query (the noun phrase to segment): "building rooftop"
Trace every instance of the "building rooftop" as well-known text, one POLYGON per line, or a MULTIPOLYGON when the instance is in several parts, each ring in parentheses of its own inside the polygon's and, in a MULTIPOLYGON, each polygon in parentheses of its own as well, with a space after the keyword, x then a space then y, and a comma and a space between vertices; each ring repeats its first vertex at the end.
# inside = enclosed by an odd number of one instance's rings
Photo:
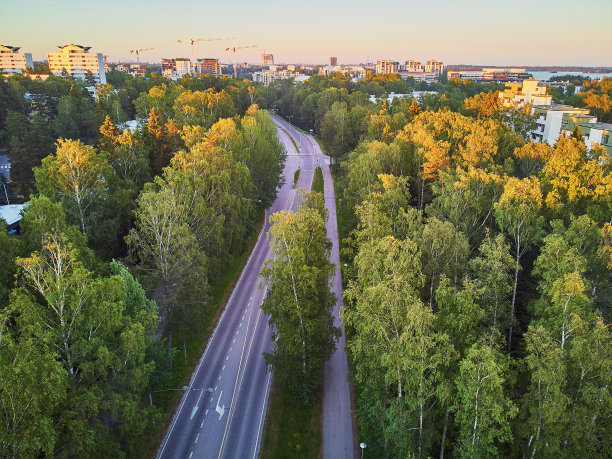
POLYGON ((591 128, 603 130, 612 131, 612 124, 608 123, 594 122, 596 123, 577 123, 581 126, 583 126, 591 128))
POLYGON ((5 48, 9 51, 14 52, 12 53, 16 53, 19 51, 20 47, 18 47, 7 45, 0 45, 0 49, 5 48))
POLYGON ((68 44, 70 45, 58 45, 58 48, 62 50, 62 52, 79 51, 81 51, 85 53, 89 51, 91 48, 91 46, 76 45, 73 43, 68 44))
POLYGON ((16 204, 6 205, 0 206, 0 219, 4 220, 8 226, 13 225, 21 219, 21 213, 24 208, 27 204, 16 204))
POLYGON ((580 108, 562 104, 558 104, 554 105, 534 105, 534 109, 535 108, 554 111, 566 111, 570 112, 575 111, 584 111, 588 112, 589 110, 586 108, 580 108))

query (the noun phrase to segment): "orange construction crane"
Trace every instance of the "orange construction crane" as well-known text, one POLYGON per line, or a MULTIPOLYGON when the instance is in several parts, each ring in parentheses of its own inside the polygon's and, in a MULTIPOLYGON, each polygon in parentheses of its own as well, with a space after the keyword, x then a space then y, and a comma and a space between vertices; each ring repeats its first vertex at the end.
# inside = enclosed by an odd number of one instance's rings
POLYGON ((148 48, 144 49, 136 49, 130 50, 130 53, 135 53, 137 57, 137 62, 138 68, 140 71, 140 66, 139 55, 141 52, 153 50, 155 48, 148 48))
POLYGON ((194 49, 194 44, 198 42, 207 42, 214 41, 231 40, 235 38, 232 37, 228 38, 199 38, 195 39, 191 38, 182 40, 177 38, 176 42, 181 43, 189 43, 191 46, 191 59, 192 73, 195 75, 194 49))
POLYGON ((258 46, 256 45, 252 45, 248 46, 242 46, 232 47, 226 48, 226 51, 232 51, 233 53, 233 62, 234 78, 238 77, 237 76, 236 52, 237 50, 249 48, 254 48, 258 46))

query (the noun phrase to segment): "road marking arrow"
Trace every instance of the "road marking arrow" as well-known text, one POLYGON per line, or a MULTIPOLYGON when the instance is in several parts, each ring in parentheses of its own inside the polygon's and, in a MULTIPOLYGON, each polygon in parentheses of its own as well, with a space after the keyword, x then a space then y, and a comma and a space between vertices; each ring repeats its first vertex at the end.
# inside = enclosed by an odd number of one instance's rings
POLYGON ((224 405, 222 406, 219 405, 220 399, 223 392, 222 390, 220 393, 220 395, 218 401, 216 405, 215 411, 220 415, 219 419, 220 421, 222 417, 225 412, 225 408, 224 405))

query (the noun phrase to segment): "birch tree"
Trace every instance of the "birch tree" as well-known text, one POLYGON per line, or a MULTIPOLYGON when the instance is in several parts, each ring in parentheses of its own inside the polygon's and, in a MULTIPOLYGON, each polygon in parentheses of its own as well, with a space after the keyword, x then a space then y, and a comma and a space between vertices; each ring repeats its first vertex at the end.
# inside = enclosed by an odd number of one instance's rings
POLYGON ((494 348, 483 342, 479 342, 472 346, 460 364, 459 375, 456 381, 457 396, 454 406, 459 433, 457 448, 459 455, 469 457, 486 457, 498 455, 497 444, 512 440, 510 422, 517 413, 517 408, 504 392, 504 387, 508 371, 508 365, 507 358, 494 348))
POLYGON ((270 245, 275 258, 266 261, 263 272, 268 288, 268 293, 261 310, 270 315, 270 324, 273 328, 273 351, 265 356, 275 374, 299 400, 306 404, 315 402, 319 395, 317 389, 321 383, 324 363, 329 359, 335 350, 335 342, 340 335, 340 330, 334 326, 332 311, 336 298, 330 290, 330 281, 335 268, 329 261, 331 246, 326 236, 326 214, 322 204, 316 208, 307 204, 301 206, 296 212, 284 211, 274 214, 270 219, 272 226, 269 233, 270 245))
POLYGON ((495 217, 500 228, 509 235, 513 243, 515 262, 513 290, 510 312, 510 322, 508 334, 508 347, 511 347, 515 315, 516 301, 518 282, 518 275, 521 268, 521 258, 531 246, 541 238, 543 219, 540 215, 543 199, 539 180, 535 178, 526 178, 521 180, 510 176, 505 184, 504 191, 500 199, 495 205, 495 217))

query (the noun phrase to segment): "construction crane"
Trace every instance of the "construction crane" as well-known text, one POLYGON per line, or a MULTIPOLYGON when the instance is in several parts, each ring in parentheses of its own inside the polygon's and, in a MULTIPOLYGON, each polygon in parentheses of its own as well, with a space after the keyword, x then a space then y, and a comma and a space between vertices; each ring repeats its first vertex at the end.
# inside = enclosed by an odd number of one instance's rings
POLYGON ((194 44, 198 42, 207 42, 214 41, 231 40, 235 38, 231 37, 229 38, 199 38, 195 39, 191 38, 182 40, 177 38, 176 42, 181 43, 189 43, 191 46, 191 63, 193 70, 192 72, 195 72, 194 51, 194 44))
POLYGON ((232 51, 233 53, 233 62, 234 78, 238 77, 237 76, 237 70, 236 55, 236 51, 241 49, 254 48, 258 46, 256 45, 252 45, 248 46, 242 46, 232 47, 226 48, 226 51, 232 51))
POLYGON ((137 57, 137 65, 139 70, 140 70, 140 66, 139 55, 141 52, 150 51, 154 49, 155 48, 147 48, 145 49, 136 49, 130 50, 130 53, 135 53, 137 57))

